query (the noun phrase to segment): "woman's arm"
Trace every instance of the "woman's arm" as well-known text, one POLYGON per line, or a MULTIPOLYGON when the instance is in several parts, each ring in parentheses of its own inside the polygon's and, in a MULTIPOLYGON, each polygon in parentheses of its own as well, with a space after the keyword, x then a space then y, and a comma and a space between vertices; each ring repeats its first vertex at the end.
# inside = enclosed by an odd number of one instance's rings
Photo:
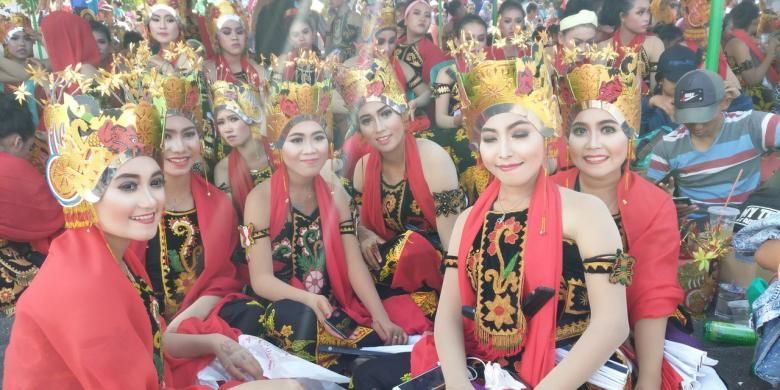
MULTIPOLYGON (((445 380, 447 389, 474 389, 468 381, 461 311, 461 304, 458 280, 458 272, 457 268, 448 267, 444 274, 444 279, 434 324, 434 334, 437 353, 445 380)), ((466 210, 458 218, 453 229, 452 239, 448 251, 449 255, 457 256, 464 223, 468 217, 470 210, 466 210)))
POLYGON ((761 83, 765 76, 774 59, 774 53, 777 48, 777 40, 771 40, 767 46, 767 54, 762 62, 754 65, 752 57, 748 48, 742 41, 736 38, 732 38, 727 44, 724 50, 726 53, 730 67, 737 69, 737 76, 740 77, 744 86, 748 86, 757 85, 761 83))
POLYGON ((202 320, 206 318, 214 307, 222 298, 217 296, 201 296, 187 308, 174 317, 172 321, 167 325, 166 332, 176 333, 177 330, 182 321, 194 317, 202 320))
MULTIPOLYGON (((586 273, 585 277, 591 314, 588 327, 565 358, 545 377, 536 389, 564 389, 575 388, 583 384, 610 356, 627 337, 629 332, 625 286, 611 283, 607 274, 586 273)), ((568 190, 561 190, 562 205, 564 224, 564 236, 576 240, 582 259, 613 253, 622 248, 619 232, 606 206, 599 199, 587 194, 574 193, 568 190)))
MULTIPOLYGON (((648 59, 650 63, 658 64, 661 55, 665 49, 663 42, 655 36, 648 35, 646 39, 644 46, 648 55, 648 59)), ((651 72, 650 77, 650 91, 654 90, 656 83, 656 72, 651 72)))
MULTIPOLYGON (((409 104, 411 108, 419 108, 426 107, 430 103, 431 97, 431 90, 428 84, 420 79, 419 83, 412 88, 412 90, 416 96, 409 104)), ((406 80, 406 84, 413 80, 416 74, 409 64, 403 61, 399 61, 406 80)))
POLYGON ((780 240, 768 240, 759 247, 755 254, 755 258, 758 264, 763 268, 767 270, 776 272, 780 275, 780 240))
MULTIPOLYGON (((419 138, 418 143, 425 179, 432 194, 440 193, 448 191, 459 190, 459 185, 457 171, 453 162, 448 153, 440 146, 432 141, 419 138)), ((453 228, 458 216, 458 213, 451 213, 447 210, 440 210, 434 205, 436 209, 436 217, 437 231, 441 242, 442 248, 448 248, 453 228)))
POLYGON ((11 84, 18 84, 29 78, 29 75, 25 69, 25 66, 4 57, 0 55, 0 82, 11 84))
MULTIPOLYGON (((437 93, 435 97, 435 113, 436 125, 441 128, 456 128, 461 126, 463 121, 462 115, 452 116, 449 112, 450 93, 445 93, 439 94, 437 93)), ((454 82, 443 68, 438 74, 433 88, 440 88, 444 85, 450 85, 454 82)))
POLYGON ((667 323, 667 317, 661 317, 657 318, 645 318, 637 321, 634 327, 634 338, 639 370, 639 376, 635 390, 657 390, 661 388, 661 371, 663 356, 665 335, 667 323))

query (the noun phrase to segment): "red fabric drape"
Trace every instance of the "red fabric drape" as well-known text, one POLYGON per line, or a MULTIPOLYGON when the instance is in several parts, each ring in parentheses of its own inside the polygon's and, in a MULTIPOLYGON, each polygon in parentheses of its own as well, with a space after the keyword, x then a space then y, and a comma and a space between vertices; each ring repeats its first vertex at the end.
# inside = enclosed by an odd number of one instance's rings
POLYGON ((97 68, 100 64, 100 57, 97 45, 88 23, 77 15, 63 11, 56 11, 43 18, 41 29, 53 72, 64 70, 68 65, 85 64, 91 64, 97 68))
MULTIPOLYGON (((636 260, 633 272, 634 276, 632 282, 627 288, 629 320, 632 327, 639 319, 665 317, 672 315, 683 298, 683 292, 677 280, 677 272, 679 257, 679 245, 659 245, 659 243, 676 243, 680 241, 676 210, 671 197, 665 192, 630 170, 617 184, 618 203, 622 222, 628 243, 628 251, 636 260)), ((579 169, 574 168, 554 175, 553 180, 565 187, 572 188, 579 173, 579 169)))
MULTIPOLYGON (((367 160, 363 180, 363 204, 361 208, 361 223, 385 240, 391 239, 394 233, 386 228, 382 212, 381 187, 381 155, 376 149, 372 149, 367 160)), ((426 220, 430 226, 436 226, 433 198, 424 176, 416 140, 411 134, 407 133, 404 140, 405 148, 406 177, 409 181, 410 188, 414 198, 417 202, 426 220)))
MULTIPOLYGON (((317 176, 314 180, 317 202, 320 215, 322 233, 325 255, 325 261, 332 292, 344 312, 351 318, 361 325, 370 326, 372 321, 370 314, 356 296, 348 278, 348 267, 346 261, 344 249, 339 228, 340 218, 334 203, 329 186, 321 176, 317 176)), ((269 228, 270 237, 274 238, 279 234, 287 221, 290 210, 286 168, 282 164, 271 178, 271 216, 269 228)), ((292 285, 301 288, 303 284, 293 279, 292 285)))
MULTIPOLYGON (((428 38, 422 38, 416 43, 418 52, 422 58, 422 74, 421 76, 424 82, 430 84, 430 74, 433 67, 444 61, 451 59, 451 57, 444 52, 434 43, 428 38)), ((399 39, 399 43, 404 44, 406 43, 406 35, 404 35, 399 39)))
POLYGON ((233 149, 228 156, 228 176, 231 189, 233 203, 241 216, 243 216, 246 199, 254 184, 246 161, 237 149, 233 149))
MULTIPOLYGON (((752 55, 760 62, 764 61, 765 55, 753 38, 744 30, 735 28, 733 30, 733 36, 743 42, 749 49, 752 55)), ((774 68, 770 66, 767 71, 766 75, 771 83, 774 85, 778 84, 780 81, 780 75, 774 68)))
POLYGON ((620 39, 619 29, 613 35, 613 47, 619 55, 619 59, 615 62, 617 63, 625 54, 624 46, 631 49, 636 52, 639 52, 646 39, 647 34, 636 34, 632 39, 627 45, 623 45, 620 39))
POLYGON ((26 160, 7 153, 0 152, 0 204, 0 238, 18 242, 29 242, 34 250, 40 253, 47 254, 50 240, 63 228, 64 222, 62 208, 53 197, 43 176, 26 160))
MULTIPOLYGON (((24 293, 17 304, 14 326, 5 359, 4 387, 10 389, 125 389, 159 389, 158 376, 152 359, 153 341, 148 313, 138 294, 110 252, 101 231, 94 226, 89 229, 68 229, 52 243, 49 254, 35 281, 24 293)), ((131 251, 126 251, 124 259, 136 275, 144 275, 142 263, 131 251)))
MULTIPOLYGON (((231 70, 229 65, 222 55, 220 55, 213 58, 216 66, 216 75, 219 80, 221 80, 236 84, 240 83, 231 70)), ((261 79, 259 74, 246 57, 245 55, 241 59, 241 69, 246 75, 247 81, 255 87, 259 89, 261 79)))
MULTIPOLYGON (((727 77, 728 65, 724 52, 721 48, 719 55, 718 66, 718 73, 724 81, 727 77)), ((684 40, 684 43, 689 49, 695 53, 699 53, 699 48, 698 43, 694 40, 684 40)))

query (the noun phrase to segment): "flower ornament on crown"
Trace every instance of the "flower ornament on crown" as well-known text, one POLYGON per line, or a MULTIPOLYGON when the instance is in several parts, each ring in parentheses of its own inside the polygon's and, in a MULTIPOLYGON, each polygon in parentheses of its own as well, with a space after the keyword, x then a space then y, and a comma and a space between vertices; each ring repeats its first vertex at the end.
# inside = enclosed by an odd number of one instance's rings
POLYGON ((18 32, 23 31, 29 34, 33 31, 30 19, 25 15, 21 13, 11 13, 13 14, 0 16, 0 37, 2 38, 2 42, 7 42, 10 38, 12 36, 18 32))
MULTIPOLYGON (((311 120, 321 124, 329 139, 332 139, 332 127, 333 123, 332 112, 330 108, 332 87, 330 78, 334 67, 333 63, 328 60, 321 60, 314 53, 307 52, 284 64, 281 74, 281 79, 273 80, 271 84, 269 97, 266 104, 267 138, 273 149, 280 150, 290 129, 296 124, 304 121, 311 120)), ((273 58, 271 62, 277 62, 277 58, 273 58)), ((274 68, 278 68, 278 64, 274 64, 274 68)))
POLYGON ((388 60, 379 57, 365 59, 353 67, 340 66, 335 77, 338 90, 348 106, 356 112, 361 106, 368 102, 380 102, 386 104, 399 114, 405 113, 408 108, 404 85, 399 81, 392 65, 388 60))
POLYGON ((680 3, 681 10, 684 22, 683 34, 686 39, 701 40, 707 38, 707 30, 709 23, 711 7, 711 0, 682 0, 680 3))
POLYGON ((184 23, 186 19, 187 4, 186 0, 145 0, 146 19, 151 18, 152 14, 162 10, 176 18, 180 23, 184 23))
POLYGON ((509 60, 487 60, 487 53, 482 49, 475 49, 474 45, 479 44, 474 40, 466 39, 457 47, 451 40, 448 44, 452 55, 463 60, 458 66, 457 85, 465 127, 469 132, 469 137, 473 145, 479 144, 481 128, 490 117, 501 113, 514 112, 525 115, 531 112, 537 117, 538 121, 529 118, 545 138, 549 139, 557 136, 561 123, 557 97, 554 93, 542 43, 546 40, 534 41, 529 33, 520 32, 510 38, 498 38, 498 49, 510 42, 519 48, 523 56, 509 60))
POLYGON ((220 80, 211 84, 212 101, 215 112, 226 109, 236 114, 239 118, 250 126, 253 136, 259 138, 264 136, 262 104, 261 95, 259 90, 250 84, 244 83, 236 84, 220 80))
POLYGON ((623 131, 629 139, 635 138, 640 125, 641 106, 640 101, 641 88, 638 77, 639 54, 627 48, 621 59, 611 46, 588 45, 571 49, 564 49, 563 63, 566 68, 566 74, 561 80, 559 91, 564 128, 567 133, 571 123, 578 112, 591 108, 598 108, 609 112, 621 126, 623 131))
POLYGON ((216 37, 219 30, 229 21, 234 21, 239 23, 245 30, 248 34, 249 17, 240 5, 232 0, 215 0, 214 2, 210 2, 206 11, 206 18, 208 21, 206 26, 207 32, 213 48, 217 48, 218 45, 216 37))

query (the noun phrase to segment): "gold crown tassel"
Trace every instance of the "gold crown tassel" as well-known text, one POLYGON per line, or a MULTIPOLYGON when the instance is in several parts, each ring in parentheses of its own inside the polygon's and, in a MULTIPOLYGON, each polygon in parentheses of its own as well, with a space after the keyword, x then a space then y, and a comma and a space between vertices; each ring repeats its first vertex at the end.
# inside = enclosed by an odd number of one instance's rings
POLYGON ((356 109, 366 103, 372 101, 385 103, 399 113, 404 113, 408 107, 406 96, 405 86, 399 82, 393 66, 385 59, 377 57, 370 59, 366 62, 350 68, 340 67, 335 77, 338 89, 348 106, 356 109))

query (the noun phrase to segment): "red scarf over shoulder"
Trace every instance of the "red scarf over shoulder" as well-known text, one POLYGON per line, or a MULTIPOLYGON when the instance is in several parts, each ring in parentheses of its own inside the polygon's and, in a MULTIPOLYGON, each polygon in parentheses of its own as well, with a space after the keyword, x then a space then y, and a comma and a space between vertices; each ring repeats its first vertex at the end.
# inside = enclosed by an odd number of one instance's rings
MULTIPOLYGON (((680 239, 676 209, 670 196, 665 192, 635 173, 630 171, 622 177, 617 186, 618 202, 622 222, 628 243, 628 252, 636 259, 632 283, 627 288, 627 297, 629 320, 632 327, 640 319, 666 317, 672 315, 683 298, 683 292, 677 280, 677 273, 679 257, 679 245, 667 245, 662 243, 679 243, 680 239)), ((573 188, 579 173, 577 167, 555 174, 552 179, 565 188, 573 188)))
MULTIPOLYGON (((554 297, 558 296, 562 267, 562 221, 560 193, 556 184, 546 177, 544 171, 540 168, 529 208, 527 229, 524 255, 522 261, 525 268, 522 294, 526 296, 537 287, 550 287, 555 289, 554 297)), ((557 300, 553 299, 530 319, 523 344, 524 349, 519 374, 523 381, 533 387, 537 385, 555 366, 555 344, 557 309, 557 300)), ((463 228, 458 255, 458 279, 462 305, 475 307, 476 297, 468 275, 467 264, 468 254, 483 224, 486 214, 491 210, 500 190, 501 182, 495 179, 479 197, 473 206, 463 228)), ((474 321, 463 318, 464 340, 467 355, 494 361, 506 354, 490 346, 478 342, 474 321)))
MULTIPOLYGON (((49 254, 34 282, 21 297, 18 303, 10 342, 5 357, 4 387, 11 389, 74 389, 79 388, 102 389, 159 389, 158 378, 153 361, 153 340, 148 312, 139 295, 110 252, 101 231, 94 226, 89 229, 69 229, 53 241, 49 254)), ((142 261, 129 249, 123 258, 135 275, 145 275, 142 261)))
POLYGON ((0 152, 0 238, 17 242, 29 242, 34 250, 45 255, 48 251, 49 241, 64 227, 64 220, 62 208, 53 197, 43 176, 26 160, 7 153, 0 152))
MULTIPOLYGON (((735 28, 733 30, 733 36, 743 42, 749 49, 752 55, 760 62, 764 61, 765 55, 753 38, 744 30, 735 28)), ((765 74, 773 85, 780 83, 780 75, 774 68, 770 66, 765 74)))
MULTIPOLYGON (((351 318, 361 325, 370 326, 371 322, 371 315, 359 300, 351 286, 348 276, 348 269, 342 240, 339 228, 340 220, 329 186, 321 176, 317 176, 314 180, 315 189, 321 224, 323 245, 324 245, 326 269, 333 293, 342 310, 351 318)), ((271 177, 271 214, 269 228, 270 237, 274 238, 278 236, 288 219, 290 211, 286 169, 282 163, 277 170, 271 177)), ((295 287, 303 289, 303 283, 294 277, 290 283, 295 287)))
MULTIPOLYGON (((434 43, 425 36, 416 43, 417 49, 422 59, 422 72, 421 76, 424 82, 430 84, 431 80, 430 79, 432 68, 440 63, 452 58, 444 52, 434 43)), ((403 35, 398 41, 403 44, 406 42, 406 35, 403 35)))
MULTIPOLYGON (((214 60, 216 67, 216 73, 217 79, 236 84, 241 82, 236 78, 229 65, 222 55, 214 56, 214 60)), ((252 85, 258 88, 260 87, 261 78, 254 66, 253 67, 245 55, 241 57, 241 70, 245 73, 247 81, 252 85)))
MULTIPOLYGON (((386 241, 396 235, 385 226, 381 193, 382 162, 380 152, 372 148, 367 159, 366 166, 363 177, 363 194, 361 212, 361 223, 386 241)), ((405 175, 408 180, 413 197, 417 202, 426 221, 431 226, 435 227, 436 223, 433 198, 425 179, 416 140, 411 134, 407 133, 404 138, 405 154, 405 175)))
POLYGON ((235 147, 228 156, 228 176, 233 202, 236 208, 242 217, 245 207, 245 201, 254 184, 246 161, 240 153, 235 147))

